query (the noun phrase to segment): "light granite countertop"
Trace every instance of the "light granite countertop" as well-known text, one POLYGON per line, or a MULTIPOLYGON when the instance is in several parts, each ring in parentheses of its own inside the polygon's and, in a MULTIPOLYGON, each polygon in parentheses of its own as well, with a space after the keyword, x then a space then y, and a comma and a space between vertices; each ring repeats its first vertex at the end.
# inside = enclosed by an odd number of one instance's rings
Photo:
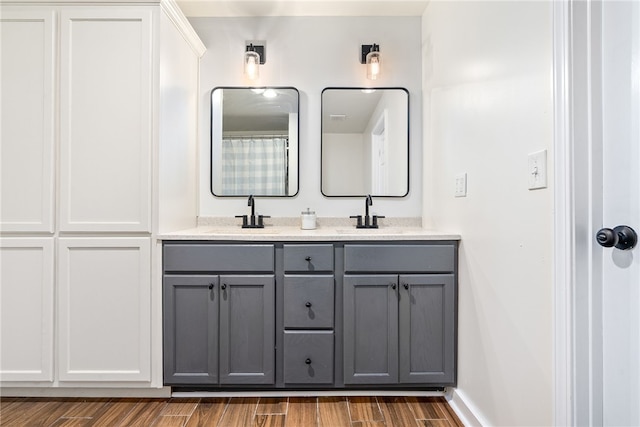
POLYGON ((425 229, 416 224, 414 220, 402 219, 401 221, 387 220, 377 229, 358 229, 348 221, 339 220, 328 218, 319 218, 317 228, 312 230, 304 230, 300 228, 299 219, 267 219, 265 228, 257 229, 244 229, 233 221, 199 220, 196 228, 164 233, 157 236, 161 240, 194 240, 227 241, 231 240, 246 241, 350 241, 356 240, 369 241, 426 240, 460 240, 460 235, 442 231, 425 229))

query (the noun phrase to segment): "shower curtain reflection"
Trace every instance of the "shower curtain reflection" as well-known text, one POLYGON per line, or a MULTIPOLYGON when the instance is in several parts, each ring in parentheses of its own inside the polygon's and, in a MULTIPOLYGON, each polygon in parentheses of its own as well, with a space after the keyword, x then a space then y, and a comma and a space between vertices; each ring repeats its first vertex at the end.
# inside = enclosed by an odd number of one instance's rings
POLYGON ((252 136, 250 137, 224 137, 222 141, 222 194, 227 196, 238 195, 256 194, 268 196, 279 196, 288 195, 287 171, 288 139, 281 136, 252 136))

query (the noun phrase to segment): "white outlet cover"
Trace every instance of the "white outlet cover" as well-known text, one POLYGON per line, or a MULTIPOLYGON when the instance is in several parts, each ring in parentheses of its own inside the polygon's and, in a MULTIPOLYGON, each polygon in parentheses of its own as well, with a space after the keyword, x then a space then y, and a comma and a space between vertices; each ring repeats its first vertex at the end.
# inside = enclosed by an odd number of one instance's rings
POLYGON ((455 185, 454 196, 457 197, 466 197, 467 191, 467 175, 466 173, 462 173, 455 176, 455 185))
POLYGON ((530 190, 546 188, 547 186, 547 150, 542 150, 528 155, 528 166, 527 170, 529 187, 530 190))

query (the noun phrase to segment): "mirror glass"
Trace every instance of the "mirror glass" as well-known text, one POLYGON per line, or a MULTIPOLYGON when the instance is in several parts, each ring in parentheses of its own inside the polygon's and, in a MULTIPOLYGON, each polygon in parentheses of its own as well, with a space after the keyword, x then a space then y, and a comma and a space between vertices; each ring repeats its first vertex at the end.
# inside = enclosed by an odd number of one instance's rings
POLYGON ((211 91, 211 193, 216 196, 261 196, 292 197, 298 193, 299 133, 299 94, 297 89, 290 87, 217 87, 211 91))
POLYGON ((325 88, 322 93, 321 187, 324 196, 366 196, 405 197, 409 190, 409 92, 403 88, 325 88))

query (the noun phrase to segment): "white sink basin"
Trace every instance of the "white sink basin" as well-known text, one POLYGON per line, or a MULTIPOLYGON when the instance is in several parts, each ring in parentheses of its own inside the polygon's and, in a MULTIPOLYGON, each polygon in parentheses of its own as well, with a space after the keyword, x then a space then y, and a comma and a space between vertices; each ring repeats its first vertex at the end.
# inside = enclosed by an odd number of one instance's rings
POLYGON ((336 233, 341 234, 352 234, 356 235, 360 234, 364 235, 369 234, 401 234, 405 231, 397 228, 391 228, 383 227, 375 229, 376 228, 363 228, 359 229, 355 227, 349 228, 344 228, 336 229, 336 233))
POLYGON ((266 234, 277 234, 281 231, 268 226, 264 228, 242 228, 239 226, 235 227, 211 228, 204 233, 208 234, 233 235, 243 235, 266 234))

